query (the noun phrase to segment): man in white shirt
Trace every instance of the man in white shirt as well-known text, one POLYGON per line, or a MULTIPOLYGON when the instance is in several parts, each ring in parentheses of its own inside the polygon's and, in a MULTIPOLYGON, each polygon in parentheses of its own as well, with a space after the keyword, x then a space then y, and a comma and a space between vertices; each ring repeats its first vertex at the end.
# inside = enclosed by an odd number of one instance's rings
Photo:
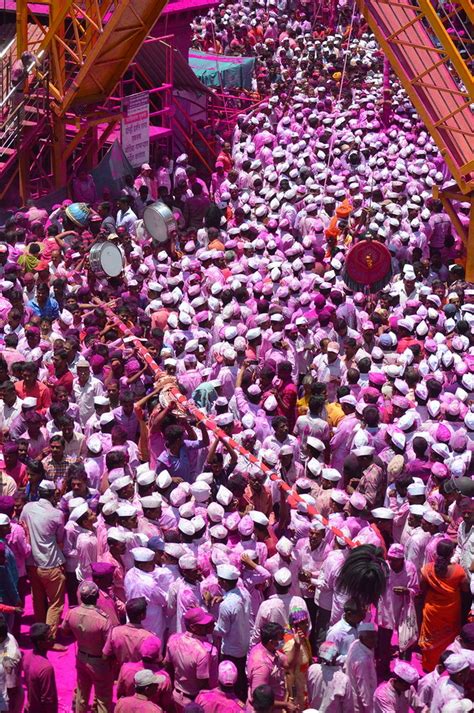
POLYGON ((167 627, 166 614, 167 597, 166 593, 172 581, 164 569, 155 566, 155 552, 151 549, 144 547, 135 547, 130 550, 135 565, 126 573, 124 581, 125 592, 127 601, 139 597, 145 597, 148 603, 146 618, 143 621, 143 626, 157 636, 163 641, 167 627))
POLYGON ((4 396, 0 400, 0 429, 4 434, 8 431, 13 420, 20 414, 23 401, 17 395, 13 382, 7 382, 5 386, 1 391, 0 396, 4 396))
MULTIPOLYGON (((27 562, 27 569, 32 588, 33 606, 36 621, 45 622, 51 627, 51 633, 54 640, 60 621, 64 605, 65 593, 65 575, 63 566, 65 558, 61 548, 64 534, 64 517, 62 512, 53 505, 56 489, 54 483, 48 480, 43 480, 39 485, 39 501, 26 503, 20 517, 20 523, 26 525, 31 545, 31 554, 27 562)), ((61 645, 55 644, 53 648, 61 651, 66 650, 61 645)))
POLYGON ((289 630, 289 611, 295 609, 303 609, 307 611, 307 606, 305 600, 301 597, 291 593, 293 578, 292 572, 286 567, 282 567, 273 574, 273 582, 276 593, 271 595, 261 603, 256 616, 254 625, 251 636, 251 647, 260 642, 260 633, 262 626, 270 622, 280 624, 284 629, 289 630))
POLYGON ((250 596, 246 589, 237 587, 237 582, 239 578, 239 570, 232 565, 223 564, 217 567, 218 582, 224 593, 222 601, 219 606, 218 617, 214 632, 215 637, 221 642, 220 649, 222 657, 231 661, 237 666, 238 676, 235 691, 241 700, 247 700, 247 682, 245 668, 250 639, 250 623, 251 607, 250 596))
POLYGON ((373 708, 373 699, 377 684, 377 679, 374 654, 377 641, 377 633, 375 625, 369 622, 363 622, 359 627, 359 638, 350 645, 346 661, 346 672, 351 685, 353 700, 353 713, 371 713, 373 708))
POLYGON ((358 638, 358 626, 364 619, 365 612, 360 609, 356 602, 352 600, 348 600, 345 604, 343 617, 331 627, 329 629, 326 635, 326 640, 332 642, 337 646, 338 654, 337 663, 344 665, 350 645, 358 638))
POLYGON ((80 358, 76 364, 77 378, 74 379, 73 388, 73 393, 76 404, 79 406, 79 410, 81 425, 84 427, 88 421, 95 413, 94 404, 94 397, 104 395, 104 388, 101 382, 96 378, 91 376, 90 365, 84 358, 80 358))
POLYGON ((445 661, 445 666, 448 676, 441 676, 434 693, 430 708, 431 713, 442 713, 446 704, 455 701, 461 701, 465 696, 465 691, 464 687, 467 683, 470 675, 470 669, 469 660, 462 655, 454 653, 449 656, 445 661))
POLYGON ((330 402, 336 401, 336 392, 341 382, 341 362, 339 358, 339 343, 330 341, 327 346, 326 352, 319 363, 317 373, 317 380, 327 384, 327 400, 330 402))
POLYGON ((123 227, 130 236, 135 236, 136 229, 137 215, 132 210, 130 206, 131 202, 130 196, 126 195, 122 195, 119 200, 119 209, 116 218, 116 228, 123 227))

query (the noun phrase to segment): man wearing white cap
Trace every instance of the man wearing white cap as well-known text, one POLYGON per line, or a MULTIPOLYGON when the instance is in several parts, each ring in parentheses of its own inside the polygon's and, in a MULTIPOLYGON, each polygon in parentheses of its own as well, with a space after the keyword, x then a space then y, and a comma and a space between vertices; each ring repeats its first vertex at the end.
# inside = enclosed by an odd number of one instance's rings
POLYGON ((374 699, 373 713, 386 713, 386 711, 408 711, 408 709, 419 710, 422 709, 416 696, 415 686, 419 679, 419 675, 415 668, 409 664, 403 661, 397 661, 394 666, 393 673, 389 680, 384 682, 379 685, 375 692, 374 699))
POLYGON ((148 603, 146 618, 143 622, 143 626, 156 635, 163 641, 167 626, 166 617, 167 593, 169 586, 168 576, 155 567, 155 552, 147 547, 135 547, 130 551, 135 565, 125 574, 124 587, 127 600, 134 598, 145 597, 148 603))
POLYGON ((246 590, 237 587, 237 582, 239 578, 239 570, 232 565, 224 564, 217 566, 217 576, 219 584, 224 592, 223 599, 219 606, 218 616, 214 633, 222 656, 232 661, 238 669, 238 678, 236 690, 241 700, 246 700, 247 686, 245 671, 246 657, 248 652, 250 637, 250 627, 251 609, 250 596, 246 590))
MULTIPOLYGON (((293 542, 283 535, 276 544, 276 554, 268 558, 265 563, 265 569, 273 575, 282 567, 286 567, 293 573, 292 584, 290 594, 300 596, 299 573, 298 562, 295 555, 293 542)), ((273 588, 272 593, 275 593, 273 588)))
POLYGON ((406 550, 405 554, 406 560, 412 563, 419 573, 423 565, 425 552, 426 547, 430 541, 432 536, 436 533, 444 521, 441 515, 435 511, 430 509, 426 509, 422 516, 421 525, 413 531, 406 545, 406 550))
POLYGON ((85 427, 88 421, 95 414, 94 403, 94 397, 104 395, 104 387, 100 380, 92 376, 89 362, 81 356, 76 363, 76 369, 77 375, 74 380, 73 385, 73 393, 75 402, 79 407, 79 412, 81 425, 85 427))
POLYGON ((90 509, 88 504, 85 502, 72 510, 70 517, 76 521, 79 532, 76 542, 77 560, 76 577, 79 582, 85 579, 89 579, 91 574, 91 564, 97 561, 97 537, 95 527, 97 518, 94 512, 90 509))
POLYGON ((374 651, 377 641, 377 628, 373 623, 364 622, 359 625, 359 638, 350 645, 346 661, 346 670, 352 689, 354 713, 373 713, 373 699, 377 684, 377 679, 374 655, 374 651))
POLYGON ((326 353, 321 360, 317 372, 317 380, 327 384, 327 400, 334 403, 337 399, 337 388, 341 385, 342 369, 342 364, 339 357, 339 343, 331 341, 327 345, 326 353))
POLYGON ((450 702, 462 700, 465 695, 465 685, 467 684, 470 674, 470 667, 469 660, 462 655, 454 653, 445 660, 444 665, 448 676, 441 677, 435 690, 430 708, 430 713, 442 713, 444 706, 450 702))
POLYGON ((359 428, 359 422, 355 410, 357 403, 356 398, 351 394, 339 398, 339 403, 344 413, 344 417, 338 422, 337 426, 334 430, 330 443, 331 457, 331 465, 342 473, 344 460, 350 452, 351 442, 352 436, 357 426, 359 428))
MULTIPOLYGON (((300 591, 309 611, 312 628, 310 636, 311 642, 314 648, 316 643, 317 629, 316 625, 317 617, 322 618, 315 600, 315 584, 322 569, 330 554, 330 549, 326 540, 326 528, 319 518, 315 518, 310 525, 308 537, 299 538, 295 548, 295 555, 299 570, 300 591)), ((331 606, 326 608, 326 625, 329 620, 331 606)))
POLYGON ((301 609, 308 610, 305 601, 302 597, 293 595, 290 592, 292 584, 292 572, 286 567, 282 567, 274 573, 273 577, 274 587, 276 593, 269 596, 259 607, 251 635, 251 645, 255 645, 259 640, 260 629, 267 623, 271 622, 280 624, 283 628, 288 629, 289 625, 289 611, 295 609, 301 609))
MULTIPOLYGON (((385 493, 386 485, 386 476, 383 468, 374 461, 374 456, 375 450, 373 446, 364 445, 352 450, 353 454, 357 457, 362 474, 359 481, 354 489, 365 497, 370 509, 382 506, 385 493)), ((351 486, 348 486, 348 493, 352 492, 351 486)))
POLYGON ((157 193, 157 184, 156 180, 153 175, 153 171, 151 167, 148 163, 141 164, 140 172, 139 176, 135 179, 134 186, 137 191, 139 190, 141 186, 147 186, 149 191, 149 196, 151 200, 156 201, 158 196, 157 193))
POLYGON ((219 713, 224 710, 227 713, 240 713, 243 704, 237 697, 234 690, 238 675, 237 667, 230 661, 221 661, 218 670, 218 687, 199 693, 196 699, 196 704, 201 705, 207 713, 219 713))
MULTIPOLYGON (((394 630, 399 632, 400 626, 413 620, 415 613, 413 600, 419 592, 418 574, 413 563, 405 560, 405 554, 403 545, 395 543, 388 548, 387 557, 389 568, 389 576, 387 580, 387 588, 378 605, 377 620, 379 625, 378 660, 381 667, 385 666, 384 675, 389 673, 390 651, 390 644, 394 630)), ((406 650, 415 642, 405 640, 401 643, 399 634, 399 641, 401 654, 405 655, 406 650)), ((412 636, 416 639, 417 627, 412 625, 413 631, 412 636)))
POLYGON ((197 559, 192 553, 188 553, 181 556, 178 561, 179 571, 180 575, 169 587, 167 595, 167 604, 169 612, 176 612, 176 617, 173 616, 173 624, 169 621, 169 629, 172 633, 185 631, 184 616, 187 610, 202 606, 202 599, 199 586, 202 576, 199 569, 197 559), (177 625, 173 626, 175 620, 177 625))
POLYGON ((324 410, 325 404, 324 397, 318 396, 310 396, 307 414, 299 416, 294 427, 294 433, 298 438, 303 462, 307 457, 306 442, 309 435, 319 439, 327 446, 330 438, 330 429, 327 421, 322 418, 322 410, 324 410))

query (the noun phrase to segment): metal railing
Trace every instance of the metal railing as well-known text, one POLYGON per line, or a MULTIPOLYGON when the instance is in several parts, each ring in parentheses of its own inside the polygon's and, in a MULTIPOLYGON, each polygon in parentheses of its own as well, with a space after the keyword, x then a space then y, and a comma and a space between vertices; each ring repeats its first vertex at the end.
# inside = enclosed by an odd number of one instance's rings
MULTIPOLYGON (((9 189, 19 170, 18 151, 23 149, 30 157, 30 164, 28 168, 28 176, 30 181, 34 181, 37 175, 41 176, 45 174, 45 169, 42 164, 44 152, 39 144, 41 137, 44 145, 51 140, 50 121, 50 105, 48 89, 48 73, 38 76, 34 75, 23 81, 23 91, 19 90, 19 85, 12 86, 2 99, 0 106, 1 119, 0 128, 0 172, 1 182, 0 199, 4 196, 9 189), (28 150, 36 145, 35 150, 28 150)), ((28 69, 30 74, 36 63, 32 63, 28 69)))
POLYGON ((11 84, 11 68, 14 61, 14 54, 16 51, 16 42, 13 38, 2 51, 0 54, 0 106, 3 102, 3 100, 10 90, 11 84))

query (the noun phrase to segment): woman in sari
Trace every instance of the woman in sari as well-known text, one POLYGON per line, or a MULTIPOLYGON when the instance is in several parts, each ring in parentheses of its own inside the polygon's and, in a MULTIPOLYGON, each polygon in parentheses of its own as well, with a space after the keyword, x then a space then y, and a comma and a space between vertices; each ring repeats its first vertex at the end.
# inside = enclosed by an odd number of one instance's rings
POLYGON ((450 563, 456 544, 449 540, 442 540, 437 544, 435 561, 428 564, 421 570, 421 592, 424 598, 422 621, 419 643, 422 653, 422 665, 425 672, 431 672, 438 663, 440 656, 453 641, 460 631, 461 627, 461 591, 467 591, 469 584, 462 565, 450 563))

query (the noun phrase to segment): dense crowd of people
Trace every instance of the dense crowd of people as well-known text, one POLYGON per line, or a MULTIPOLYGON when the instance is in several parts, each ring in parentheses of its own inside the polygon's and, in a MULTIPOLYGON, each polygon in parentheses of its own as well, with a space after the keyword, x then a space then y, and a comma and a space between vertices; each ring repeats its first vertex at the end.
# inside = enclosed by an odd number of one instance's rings
MULTIPOLYGON (((127 178, 117 205, 99 198, 92 179, 85 171, 73 179, 73 197, 92 206, 88 224, 69 199, 48 212, 31 203, 9 217, 0 236, 0 421, 3 461, 0 471, 0 711, 131 713, 310 713, 455 713, 473 710, 474 623, 471 617, 474 544, 472 486, 474 438, 474 287, 465 280, 463 243, 431 190, 450 178, 441 156, 394 77, 384 78, 383 56, 352 4, 318 6, 287 0, 224 2, 193 23, 195 47, 256 56, 255 90, 268 98, 238 120, 230 142, 223 141, 212 176, 204 181, 185 154, 127 178), (362 239, 385 245, 390 254, 383 286, 371 291, 350 281, 344 271, 349 250, 362 239), (102 237, 120 248, 125 268, 117 279, 96 274, 88 262, 89 244, 102 237), (178 228, 166 243, 157 243, 142 223, 145 207, 158 198, 173 211, 178 228), (176 387, 208 420, 196 418, 170 395, 176 387), (58 677, 58 656, 70 657, 71 686, 58 677), (144 358, 145 349, 162 371, 158 379, 144 358)), ((461 223, 468 224, 469 205, 457 205, 461 223)))

